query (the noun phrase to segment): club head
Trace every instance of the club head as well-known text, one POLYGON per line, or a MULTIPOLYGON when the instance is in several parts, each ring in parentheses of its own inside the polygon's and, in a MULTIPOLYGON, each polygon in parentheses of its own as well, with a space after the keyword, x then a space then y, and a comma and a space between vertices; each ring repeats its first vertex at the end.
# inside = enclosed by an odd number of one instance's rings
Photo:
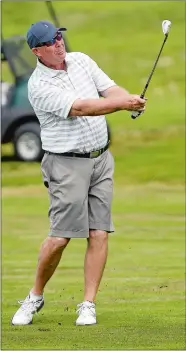
POLYGON ((162 28, 164 35, 168 35, 168 34, 170 30, 171 25, 171 21, 167 20, 164 20, 162 23, 162 28))

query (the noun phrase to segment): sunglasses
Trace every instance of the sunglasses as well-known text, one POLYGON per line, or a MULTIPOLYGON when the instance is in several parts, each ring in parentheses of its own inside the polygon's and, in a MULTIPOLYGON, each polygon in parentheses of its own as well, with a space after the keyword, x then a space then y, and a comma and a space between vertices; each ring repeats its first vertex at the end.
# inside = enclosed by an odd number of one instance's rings
POLYGON ((55 44, 57 39, 57 41, 60 41, 62 38, 62 34, 61 32, 57 32, 56 36, 49 41, 41 43, 40 43, 35 47, 40 47, 45 46, 49 47, 55 44))

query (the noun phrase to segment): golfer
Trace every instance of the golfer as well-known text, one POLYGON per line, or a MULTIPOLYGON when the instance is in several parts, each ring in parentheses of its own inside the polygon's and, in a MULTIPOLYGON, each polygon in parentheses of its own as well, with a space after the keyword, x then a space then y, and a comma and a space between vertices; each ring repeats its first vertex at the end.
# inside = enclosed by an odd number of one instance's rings
POLYGON ((109 142, 105 115, 119 110, 136 111, 144 111, 146 101, 139 96, 130 94, 110 79, 88 55, 80 52, 66 53, 62 34, 65 28, 57 28, 51 23, 47 21, 39 21, 31 26, 27 33, 27 42, 33 54, 37 56, 37 65, 28 82, 28 98, 40 123, 42 146, 45 153, 41 163, 44 184, 48 189, 50 204, 49 210, 50 226, 49 234, 41 246, 34 284, 24 301, 20 302, 21 306, 12 318, 12 325, 27 325, 32 323, 33 315, 44 306, 44 287, 53 274, 60 261, 63 252, 71 239, 76 238, 87 238, 87 247, 84 265, 84 294, 83 301, 78 305, 76 325, 87 325, 96 324, 95 300, 106 262, 108 247, 108 233, 114 231, 111 215, 111 208, 113 185, 114 159, 109 149, 109 142))

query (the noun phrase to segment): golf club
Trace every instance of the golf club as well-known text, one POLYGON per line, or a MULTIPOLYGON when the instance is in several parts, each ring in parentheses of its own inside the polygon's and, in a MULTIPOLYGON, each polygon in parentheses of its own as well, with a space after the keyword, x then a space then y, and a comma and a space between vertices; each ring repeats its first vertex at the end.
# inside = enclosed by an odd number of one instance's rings
MULTIPOLYGON (((46 2, 45 0, 46 5, 55 25, 58 28, 63 26, 61 25, 60 24, 60 23, 55 11, 53 1, 51 1, 47 0, 46 2)), ((65 43, 66 51, 69 52, 70 52, 70 50, 68 42, 66 36, 65 38, 65 43)), ((64 34, 63 34, 64 36, 66 35, 64 34)))
MULTIPOLYGON (((163 43, 160 50, 153 67, 143 91, 140 96, 142 98, 144 98, 146 92, 152 77, 159 59, 160 56, 166 41, 168 37, 169 32, 171 24, 172 23, 168 20, 164 20, 162 23, 162 29, 165 36, 163 43)), ((133 111, 131 117, 133 119, 135 119, 141 115, 144 111, 133 111)))

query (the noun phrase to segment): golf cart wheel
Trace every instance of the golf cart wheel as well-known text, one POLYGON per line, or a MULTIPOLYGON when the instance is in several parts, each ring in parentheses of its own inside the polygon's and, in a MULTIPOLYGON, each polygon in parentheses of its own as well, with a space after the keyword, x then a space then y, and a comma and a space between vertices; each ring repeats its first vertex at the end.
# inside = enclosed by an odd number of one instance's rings
POLYGON ((16 157, 20 160, 27 161, 38 161, 42 159, 43 153, 40 136, 40 127, 38 123, 30 122, 31 123, 26 123, 17 128, 15 132, 13 143, 16 157))

